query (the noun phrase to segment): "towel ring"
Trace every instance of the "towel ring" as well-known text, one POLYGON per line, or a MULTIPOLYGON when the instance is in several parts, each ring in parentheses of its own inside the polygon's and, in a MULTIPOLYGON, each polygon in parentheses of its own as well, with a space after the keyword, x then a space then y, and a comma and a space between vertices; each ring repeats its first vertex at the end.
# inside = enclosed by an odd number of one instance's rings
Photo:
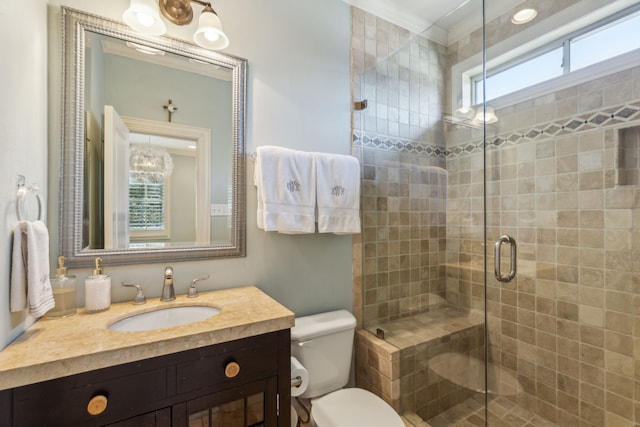
POLYGON ((28 196, 33 196, 36 198, 38 210, 37 220, 43 220, 44 204, 41 196, 39 193, 39 186, 36 184, 31 184, 29 185, 25 184, 25 177, 21 175, 17 175, 17 198, 16 207, 17 217, 19 221, 26 220, 25 203, 28 196))

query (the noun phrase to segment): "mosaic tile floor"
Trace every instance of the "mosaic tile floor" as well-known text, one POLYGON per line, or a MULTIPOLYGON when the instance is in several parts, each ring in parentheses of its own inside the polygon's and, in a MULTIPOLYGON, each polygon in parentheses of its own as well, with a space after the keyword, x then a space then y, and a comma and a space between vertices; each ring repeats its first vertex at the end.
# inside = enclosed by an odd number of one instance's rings
MULTIPOLYGON (((480 393, 473 397, 426 421, 413 413, 404 413, 402 418, 406 427, 485 427, 484 397, 480 393)), ((489 414, 489 427, 557 427, 557 425, 529 411, 518 406, 513 402, 503 397, 490 397, 488 410, 489 414)), ((305 418, 309 415, 303 411, 298 403, 294 401, 294 406, 302 417, 305 418)), ((300 427, 311 427, 312 423, 300 423, 300 427)), ((304 404, 308 407, 309 403, 305 398, 304 404)))
MULTIPOLYGON (((407 424, 414 427, 484 427, 484 397, 479 394, 425 422, 418 416, 414 414, 403 414, 407 424)), ((489 403, 489 427, 556 427, 557 425, 518 406, 504 397, 491 397, 489 403)))

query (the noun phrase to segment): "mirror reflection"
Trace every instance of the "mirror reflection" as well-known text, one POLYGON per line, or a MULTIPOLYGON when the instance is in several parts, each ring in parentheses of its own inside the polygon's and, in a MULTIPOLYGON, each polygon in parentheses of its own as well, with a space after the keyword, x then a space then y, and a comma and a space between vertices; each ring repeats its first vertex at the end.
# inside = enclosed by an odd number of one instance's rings
POLYGON ((63 230, 62 251, 73 265, 99 255, 107 262, 123 263, 173 260, 177 250, 180 259, 244 255, 244 231, 238 227, 244 224, 243 160, 244 84, 246 61, 215 52, 208 52, 174 39, 156 38, 152 41, 129 31, 125 25, 69 9, 63 9, 67 34, 82 35, 66 45, 65 67, 69 69, 65 83, 65 109, 75 117, 65 124, 65 151, 83 160, 73 166, 63 161, 63 177, 81 176, 81 185, 75 180, 63 179, 62 192, 74 198, 64 197, 62 208, 63 230), (124 256, 129 252, 136 252, 135 259, 124 256), (76 34, 76 25, 85 30, 76 34))
MULTIPOLYGON (((198 221, 193 222, 190 214, 183 217, 184 212, 195 212, 196 206, 195 184, 196 158, 196 146, 192 141, 170 138, 166 138, 145 134, 130 134, 129 175, 129 246, 165 244, 173 244, 178 245, 182 242, 197 242, 196 234, 203 233, 195 227, 198 221), (181 191, 171 191, 174 186, 181 191)), ((208 232, 199 240, 209 241, 208 232)))
POLYGON ((231 153, 232 149, 231 114, 232 75, 229 69, 213 66, 138 44, 91 32, 86 33, 85 69, 87 86, 85 93, 87 139, 85 153, 85 198, 88 202, 84 216, 83 246, 93 249, 118 249, 136 247, 194 246, 229 242, 230 212, 231 153), (140 128, 140 120, 146 120, 146 132, 133 134, 131 127, 140 128), (198 139, 180 139, 183 133, 202 134, 198 139), (212 154, 229 161, 218 163, 214 170, 212 154), (212 176, 216 186, 208 185, 212 176), (197 204, 204 207, 198 211, 197 204))

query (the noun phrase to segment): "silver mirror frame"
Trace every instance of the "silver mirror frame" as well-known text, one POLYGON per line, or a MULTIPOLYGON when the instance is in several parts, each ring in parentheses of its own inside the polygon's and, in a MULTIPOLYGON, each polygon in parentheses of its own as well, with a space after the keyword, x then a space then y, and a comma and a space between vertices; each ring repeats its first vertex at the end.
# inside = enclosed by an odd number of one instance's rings
POLYGON ((73 267, 92 266, 96 257, 102 258, 105 265, 184 261, 228 257, 246 257, 246 197, 245 192, 246 158, 245 146, 246 106, 246 85, 247 63, 245 59, 210 51, 171 37, 150 37, 136 33, 122 23, 62 6, 63 35, 63 103, 60 190, 59 246, 60 254, 66 257, 68 265, 73 267), (233 77, 232 87, 233 121, 232 129, 233 141, 231 242, 227 245, 197 246, 176 248, 130 249, 107 250, 103 249, 86 249, 82 247, 84 131, 84 79, 85 31, 90 31, 129 41, 144 44, 151 47, 231 69, 233 77))

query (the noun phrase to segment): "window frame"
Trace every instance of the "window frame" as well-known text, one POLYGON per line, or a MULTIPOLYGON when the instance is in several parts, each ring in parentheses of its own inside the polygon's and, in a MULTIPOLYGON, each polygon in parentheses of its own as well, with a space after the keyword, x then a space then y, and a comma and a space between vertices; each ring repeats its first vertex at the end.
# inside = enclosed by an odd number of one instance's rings
MULTIPOLYGON (((562 64, 563 72, 562 76, 566 74, 566 62, 567 48, 566 43, 562 40, 558 40, 546 44, 523 54, 513 59, 491 68, 490 70, 487 70, 486 77, 489 78, 503 71, 510 69, 539 57, 561 47, 563 48, 563 59, 562 64)), ((478 105, 482 103, 482 100, 477 100, 477 85, 482 82, 483 78, 482 72, 471 76, 471 97, 473 105, 478 105)), ((528 88, 536 84, 521 88, 521 90, 528 88)), ((551 79, 536 83, 541 84, 552 79, 551 79)), ((514 92, 511 92, 501 96, 507 96, 514 92)), ((499 96, 493 99, 501 98, 499 96)))
POLYGON ((135 241, 137 242, 151 239, 158 240, 171 240, 171 231, 170 227, 171 221, 171 210, 169 201, 171 200, 170 196, 171 190, 171 178, 169 177, 163 181, 163 197, 164 213, 163 222, 164 228, 157 230, 137 230, 129 228, 130 237, 131 241, 135 241))
MULTIPOLYGON (((542 21, 487 49, 486 56, 486 66, 489 76, 521 63, 561 45, 564 49, 563 70, 569 69, 570 61, 566 60, 571 40, 584 35, 624 17, 640 12, 640 5, 623 0, 618 4, 607 5, 598 10, 588 9, 589 5, 577 5, 575 9, 562 16, 555 16, 542 21), (572 16, 580 19, 571 19, 572 16)), ((502 108, 526 101, 640 65, 640 48, 639 48, 580 69, 524 88, 487 101, 493 108, 502 108)), ((453 111, 460 107, 476 107, 483 104, 482 100, 475 102, 474 88, 477 80, 481 81, 483 53, 478 53, 452 66, 452 82, 451 103, 453 111)))
MULTIPOLYGON (((577 70, 571 70, 571 44, 573 40, 588 36, 595 31, 606 28, 617 21, 621 21, 625 18, 635 15, 640 16, 640 4, 624 9, 583 27, 551 42, 545 44, 541 46, 491 68, 486 70, 486 78, 492 77, 501 72, 515 67, 561 47, 563 48, 562 69, 562 75, 557 77, 527 86, 519 90, 523 90, 559 78, 570 75, 577 72, 617 58, 622 56, 640 54, 640 46, 636 49, 597 62, 577 70)), ((472 76, 471 89, 472 104, 477 105, 483 102, 477 99, 477 84, 483 80, 483 74, 479 73, 472 76)), ((503 97, 509 96, 513 91, 504 95, 486 100, 489 101, 503 97)))

